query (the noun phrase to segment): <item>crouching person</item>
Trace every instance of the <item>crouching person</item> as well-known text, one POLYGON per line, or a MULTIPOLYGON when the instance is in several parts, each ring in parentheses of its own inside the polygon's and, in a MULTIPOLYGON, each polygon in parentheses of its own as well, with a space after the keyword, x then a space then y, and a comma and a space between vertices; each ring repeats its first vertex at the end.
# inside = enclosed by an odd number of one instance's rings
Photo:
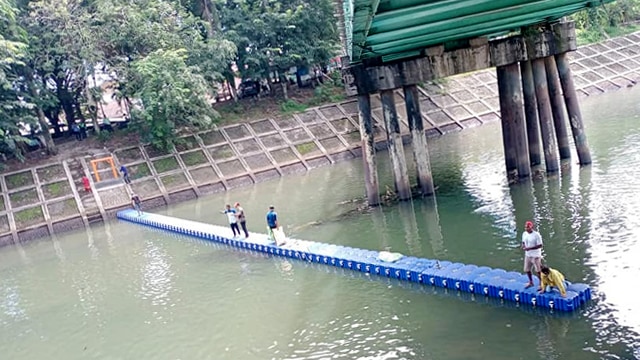
POLYGON ((571 284, 567 281, 566 281, 563 274, 557 270, 550 268, 544 265, 541 269, 541 280, 540 293, 551 292, 553 288, 556 288, 560 293, 562 297, 566 297, 566 287, 571 284))

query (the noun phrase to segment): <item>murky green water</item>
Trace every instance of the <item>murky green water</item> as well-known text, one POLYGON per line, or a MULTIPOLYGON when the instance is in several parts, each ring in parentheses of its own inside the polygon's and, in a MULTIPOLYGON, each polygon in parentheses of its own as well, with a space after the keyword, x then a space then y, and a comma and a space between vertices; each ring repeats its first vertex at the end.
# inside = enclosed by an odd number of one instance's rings
MULTIPOLYGON (((531 218, 540 224, 547 261, 573 280, 592 284, 596 298, 589 307, 569 316, 519 308, 478 298, 322 266, 262 256, 116 221, 81 232, 0 250, 0 359, 587 359, 640 357, 640 305, 634 293, 640 271, 640 202, 637 195, 640 189, 640 88, 587 99, 582 105, 595 164, 582 169, 574 165, 555 177, 509 188, 505 181, 499 123, 430 141, 434 175, 438 188, 437 197, 361 213, 351 212, 358 205, 348 201, 363 195, 361 163, 357 160, 155 211, 225 225, 225 216, 217 212, 228 202, 240 201, 247 211, 250 231, 263 231, 266 207, 273 202, 290 236, 371 249, 387 249, 418 256, 519 270, 523 261, 518 238, 524 221, 531 218)), ((392 185, 389 173, 381 170, 382 184, 392 185)), ((386 154, 380 154, 381 169, 388 167, 386 154)))

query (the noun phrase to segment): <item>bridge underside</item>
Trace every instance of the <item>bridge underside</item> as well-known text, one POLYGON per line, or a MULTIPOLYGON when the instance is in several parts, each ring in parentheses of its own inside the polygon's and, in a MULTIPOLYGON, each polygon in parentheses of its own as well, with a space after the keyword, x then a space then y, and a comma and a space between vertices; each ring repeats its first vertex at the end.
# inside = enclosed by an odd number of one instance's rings
POLYGON ((493 38, 508 35, 519 31, 523 27, 552 22, 583 9, 596 5, 614 1, 610 0, 591 1, 587 0, 344 0, 343 4, 347 42, 346 47, 352 65, 371 60, 379 64, 424 55, 424 48, 442 44, 449 48, 465 47, 468 38, 485 37, 493 38))

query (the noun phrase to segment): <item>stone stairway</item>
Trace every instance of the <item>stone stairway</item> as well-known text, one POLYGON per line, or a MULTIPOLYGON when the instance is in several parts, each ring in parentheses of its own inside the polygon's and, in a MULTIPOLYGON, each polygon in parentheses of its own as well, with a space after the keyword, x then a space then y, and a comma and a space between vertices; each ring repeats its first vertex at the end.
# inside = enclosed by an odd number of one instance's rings
POLYGON ((75 185, 80 197, 86 213, 87 219, 90 223, 101 220, 101 214, 93 193, 84 190, 84 186, 82 182, 82 176, 90 176, 86 172, 81 163, 77 158, 66 160, 75 185))

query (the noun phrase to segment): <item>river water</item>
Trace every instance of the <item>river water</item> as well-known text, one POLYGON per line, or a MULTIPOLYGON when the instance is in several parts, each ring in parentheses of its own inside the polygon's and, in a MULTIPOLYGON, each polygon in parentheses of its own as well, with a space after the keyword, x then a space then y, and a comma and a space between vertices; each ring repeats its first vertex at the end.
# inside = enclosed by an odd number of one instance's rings
MULTIPOLYGON (((603 95, 583 101, 582 108, 594 162, 589 168, 569 163, 559 175, 509 187, 505 179, 499 122, 429 141, 437 190, 436 199, 417 200, 363 212, 355 211, 364 192, 360 159, 154 211, 224 225, 227 219, 218 212, 227 203, 240 201, 246 209, 250 231, 263 231, 267 205, 274 204, 289 235, 299 238, 378 250, 386 249, 410 255, 518 270, 523 266, 519 240, 524 221, 534 219, 545 241, 545 260, 572 280, 591 284, 596 300, 575 314, 553 314, 427 287, 321 266, 250 253, 190 238, 171 235, 129 223, 113 221, 94 228, 0 250, 0 359, 591 359, 640 359, 640 305, 635 290, 640 272, 640 131, 640 88, 603 95)), ((381 186, 392 186, 386 152, 379 155, 381 186)))

